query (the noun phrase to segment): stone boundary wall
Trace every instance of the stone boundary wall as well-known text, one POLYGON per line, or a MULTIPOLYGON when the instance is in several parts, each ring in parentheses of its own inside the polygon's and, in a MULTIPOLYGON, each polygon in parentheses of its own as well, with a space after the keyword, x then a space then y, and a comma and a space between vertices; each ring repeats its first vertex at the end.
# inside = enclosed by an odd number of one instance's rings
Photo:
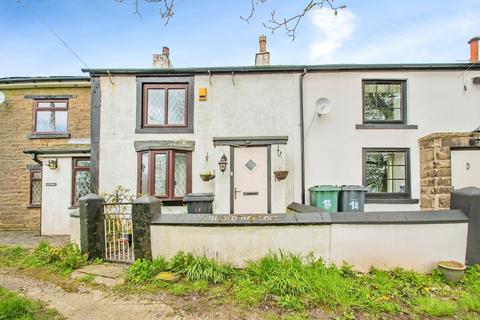
POLYGON ((458 147, 469 146, 469 141, 472 136, 472 133, 435 133, 419 139, 420 157, 420 206, 421 210, 435 210, 448 209, 450 206, 450 195, 452 183, 451 176, 451 147, 458 147))

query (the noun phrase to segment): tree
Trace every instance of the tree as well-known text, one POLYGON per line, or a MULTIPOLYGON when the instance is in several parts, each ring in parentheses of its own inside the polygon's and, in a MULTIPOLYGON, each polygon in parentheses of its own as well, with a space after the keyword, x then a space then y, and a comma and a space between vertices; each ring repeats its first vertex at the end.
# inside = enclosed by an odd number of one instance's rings
MULTIPOLYGON (((278 18, 275 9, 271 12, 269 21, 263 23, 263 26, 273 34, 280 29, 284 29, 287 35, 293 40, 295 40, 297 28, 302 20, 312 9, 325 7, 333 10, 336 16, 338 11, 347 7, 344 5, 337 6, 333 3, 337 0, 322 0, 318 1, 310 0, 303 6, 303 9, 295 15, 288 17, 278 18)), ((141 16, 140 9, 140 2, 151 3, 157 3, 160 7, 160 16, 166 26, 170 21, 170 19, 174 16, 175 8, 175 0, 114 0, 119 3, 132 2, 134 6, 134 13, 141 16)), ((250 0, 251 6, 249 14, 245 16, 240 16, 240 19, 248 23, 255 14, 256 10, 259 5, 265 4, 268 0, 250 0)))

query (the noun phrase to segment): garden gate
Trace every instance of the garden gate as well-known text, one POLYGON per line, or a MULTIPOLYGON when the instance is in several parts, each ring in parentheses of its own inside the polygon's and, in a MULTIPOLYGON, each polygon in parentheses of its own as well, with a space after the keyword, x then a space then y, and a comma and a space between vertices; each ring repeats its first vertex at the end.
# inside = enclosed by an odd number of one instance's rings
POLYGON ((108 261, 130 263, 134 261, 133 240, 132 208, 132 203, 106 203, 103 210, 104 222, 105 246, 104 259, 108 261))

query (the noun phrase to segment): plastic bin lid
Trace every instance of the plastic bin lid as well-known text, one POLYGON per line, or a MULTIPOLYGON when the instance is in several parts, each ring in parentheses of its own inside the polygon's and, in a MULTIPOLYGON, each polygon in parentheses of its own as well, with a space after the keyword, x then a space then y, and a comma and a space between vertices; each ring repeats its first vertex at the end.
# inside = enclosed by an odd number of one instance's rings
POLYGON ((187 202, 200 201, 213 201, 214 199, 214 193, 189 193, 184 197, 183 201, 187 202))
POLYGON ((370 190, 366 187, 361 185, 344 185, 341 187, 342 191, 362 191, 367 192, 370 190))
POLYGON ((340 191, 341 189, 341 187, 333 185, 320 185, 318 186, 314 186, 309 188, 308 190, 311 191, 340 191))

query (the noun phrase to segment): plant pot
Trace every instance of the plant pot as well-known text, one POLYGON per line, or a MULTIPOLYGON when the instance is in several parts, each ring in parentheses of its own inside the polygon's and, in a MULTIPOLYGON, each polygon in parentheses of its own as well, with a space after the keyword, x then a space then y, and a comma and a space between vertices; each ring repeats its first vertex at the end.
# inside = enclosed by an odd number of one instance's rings
POLYGON ((215 178, 215 175, 212 173, 201 173, 200 176, 203 181, 209 181, 215 178))
POLYGON ((455 261, 440 261, 438 264, 438 268, 442 274, 445 280, 453 282, 458 282, 462 279, 465 272, 466 266, 463 264, 459 262, 455 261))
POLYGON ((285 179, 288 175, 289 171, 274 171, 275 180, 277 181, 281 181, 285 179))

